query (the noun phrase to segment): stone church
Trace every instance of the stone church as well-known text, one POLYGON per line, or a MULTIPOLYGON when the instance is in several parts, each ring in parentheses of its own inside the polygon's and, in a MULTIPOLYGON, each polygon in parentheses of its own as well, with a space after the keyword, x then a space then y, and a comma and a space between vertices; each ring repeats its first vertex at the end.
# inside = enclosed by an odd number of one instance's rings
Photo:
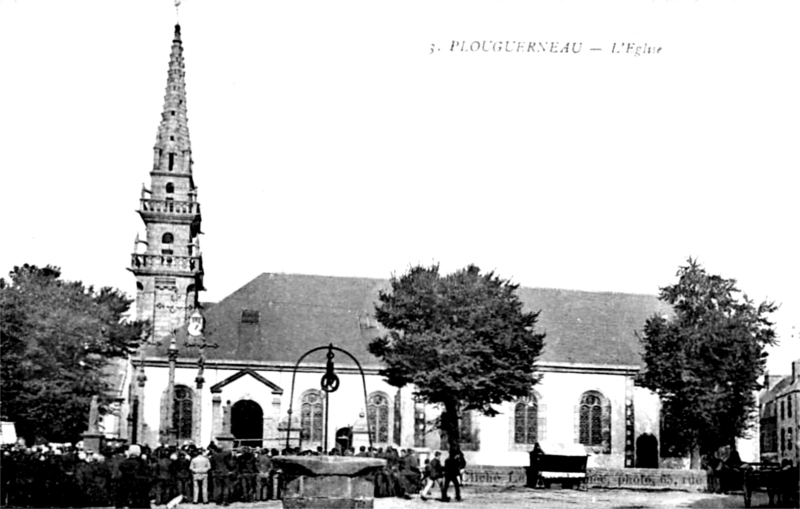
MULTIPOLYGON (((195 180, 187 117, 184 63, 180 27, 176 25, 171 49, 164 105, 154 148, 149 188, 142 189, 139 211, 147 238, 137 237, 129 268, 135 277, 137 318, 150 319, 155 326, 145 348, 130 361, 121 391, 125 396, 119 421, 106 427, 108 435, 141 443, 193 441, 204 446, 213 441, 233 446, 248 444, 282 449, 287 443, 307 449, 368 444, 433 451, 445 447, 436 422, 441 409, 415 401, 412 387, 392 388, 379 376, 380 362, 366 351, 368 342, 383 331, 372 314, 379 290, 388 289, 388 280, 351 277, 263 273, 218 303, 201 303, 204 269, 200 247, 201 209, 195 180), (311 349, 331 345, 349 352, 359 363, 337 349, 332 360, 340 382, 338 392, 325 393, 319 385, 328 361, 325 348, 306 356, 294 371, 299 359, 311 349)), ((461 437, 469 465, 524 466, 534 443, 576 445, 589 453, 589 466, 616 468, 658 465, 659 398, 633 383, 642 363, 636 334, 648 316, 670 312, 655 296, 520 287, 519 295, 528 310, 541 311, 538 328, 547 334, 538 367, 544 377, 528 397, 501 405, 493 418, 466 411, 461 417, 461 437)))

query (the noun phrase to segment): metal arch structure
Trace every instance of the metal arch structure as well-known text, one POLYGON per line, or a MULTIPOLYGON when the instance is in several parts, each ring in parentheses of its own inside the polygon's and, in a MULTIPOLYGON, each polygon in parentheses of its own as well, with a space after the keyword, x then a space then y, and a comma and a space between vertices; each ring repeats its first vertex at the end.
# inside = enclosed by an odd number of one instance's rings
MULTIPOLYGON (((347 351, 330 343, 328 346, 321 346, 309 350, 300 357, 296 363, 293 370, 292 383, 290 394, 290 404, 288 412, 288 426, 286 440, 286 449, 288 450, 290 446, 290 434, 292 419, 296 374, 301 362, 309 355, 315 352, 328 349, 326 371, 321 380, 321 386, 323 391, 328 394, 337 390, 339 386, 339 380, 333 369, 333 360, 334 356, 333 351, 337 351, 343 353, 353 360, 358 368, 361 375, 365 406, 364 408, 367 413, 367 427, 369 443, 370 448, 372 448, 372 433, 370 421, 368 414, 368 396, 366 386, 366 378, 362 367, 357 359, 347 351)), ((324 440, 325 446, 324 448, 327 452, 328 442, 328 427, 329 399, 326 395, 325 405, 324 440)), ((301 431, 301 444, 302 442, 302 429, 301 431)))

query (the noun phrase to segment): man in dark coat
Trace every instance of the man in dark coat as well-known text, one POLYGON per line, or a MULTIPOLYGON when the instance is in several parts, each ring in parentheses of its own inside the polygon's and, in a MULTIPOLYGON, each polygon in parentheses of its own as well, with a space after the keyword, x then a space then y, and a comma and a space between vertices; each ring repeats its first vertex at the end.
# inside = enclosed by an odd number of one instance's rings
POLYGON ((149 493, 150 483, 148 465, 140 458, 141 450, 138 445, 132 445, 128 451, 128 457, 120 463, 119 468, 120 475, 119 486, 120 493, 117 501, 118 507, 127 507, 131 509, 150 509, 149 493))
POLYGON ((269 453, 269 451, 265 448, 260 451, 257 460, 258 475, 257 498, 260 501, 271 500, 273 494, 272 477, 273 473, 272 458, 269 453))
POLYGON ((454 486, 456 502, 461 500, 460 483, 459 479, 461 472, 467 465, 462 452, 457 450, 455 453, 449 455, 444 466, 444 483, 442 489, 442 501, 450 501, 448 494, 449 484, 452 482, 454 486))
POLYGON ((400 465, 400 476, 406 496, 420 491, 420 472, 418 458, 411 448, 405 450, 405 455, 401 458, 400 465))
POLYGON ((218 450, 213 453, 211 460, 213 476, 215 483, 215 493, 216 499, 215 501, 217 505, 228 505, 232 502, 233 488, 232 477, 235 476, 235 462, 230 451, 218 450))
POLYGON ((175 496, 179 495, 183 495, 183 500, 188 501, 192 499, 193 485, 189 459, 184 451, 179 451, 176 458, 172 461, 171 468, 171 476, 175 482, 175 487, 176 491, 175 496))
POLYGON ((243 502, 252 502, 255 498, 255 486, 258 469, 255 456, 249 447, 245 446, 240 454, 236 459, 237 469, 239 476, 240 490, 243 502))
POLYGON ((442 452, 436 451, 433 459, 429 463, 426 468, 426 484, 421 493, 421 498, 425 501, 429 495, 430 497, 430 491, 435 485, 440 483, 443 475, 443 468, 440 457, 442 452))
POLYGON ((165 505, 174 497, 173 482, 172 461, 170 457, 170 451, 164 447, 160 447, 155 452, 157 457, 155 466, 155 492, 157 505, 165 505))

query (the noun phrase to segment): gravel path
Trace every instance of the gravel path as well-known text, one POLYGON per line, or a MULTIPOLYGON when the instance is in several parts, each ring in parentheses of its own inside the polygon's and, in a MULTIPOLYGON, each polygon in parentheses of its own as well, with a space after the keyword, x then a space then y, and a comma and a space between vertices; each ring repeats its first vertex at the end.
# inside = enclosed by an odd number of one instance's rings
MULTIPOLYGON (((375 499, 374 509, 456 509, 461 508, 502 509, 538 507, 543 508, 598 508, 602 509, 681 508, 712 509, 743 508, 744 504, 742 495, 721 495, 702 493, 692 493, 677 491, 651 491, 616 489, 566 490, 551 490, 519 488, 498 488, 466 487, 463 493, 464 501, 444 503, 433 499, 423 502, 417 495, 409 500, 390 498, 375 499)), ((227 509, 281 509, 281 502, 261 502, 248 504, 242 503, 231 504, 227 509)), ((752 507, 768 507, 768 500, 764 494, 755 494, 752 507)), ((176 509, 217 509, 215 505, 196 505, 183 503, 176 509)))

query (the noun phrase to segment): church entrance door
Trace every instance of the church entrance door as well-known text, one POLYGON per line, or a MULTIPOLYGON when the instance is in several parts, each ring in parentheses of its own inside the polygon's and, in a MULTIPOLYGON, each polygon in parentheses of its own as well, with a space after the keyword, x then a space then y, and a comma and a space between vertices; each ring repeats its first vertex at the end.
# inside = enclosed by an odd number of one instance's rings
POLYGON ((636 468, 658 468, 658 439, 653 435, 649 433, 641 434, 636 441, 636 468))
POLYGON ((262 447, 263 441, 263 412, 259 404, 251 400, 240 400, 233 405, 231 409, 231 432, 235 438, 235 445, 239 446, 262 447))
POLYGON ((343 453, 346 449, 350 447, 352 443, 352 427, 345 427, 339 429, 336 433, 336 442, 339 447, 343 453))

